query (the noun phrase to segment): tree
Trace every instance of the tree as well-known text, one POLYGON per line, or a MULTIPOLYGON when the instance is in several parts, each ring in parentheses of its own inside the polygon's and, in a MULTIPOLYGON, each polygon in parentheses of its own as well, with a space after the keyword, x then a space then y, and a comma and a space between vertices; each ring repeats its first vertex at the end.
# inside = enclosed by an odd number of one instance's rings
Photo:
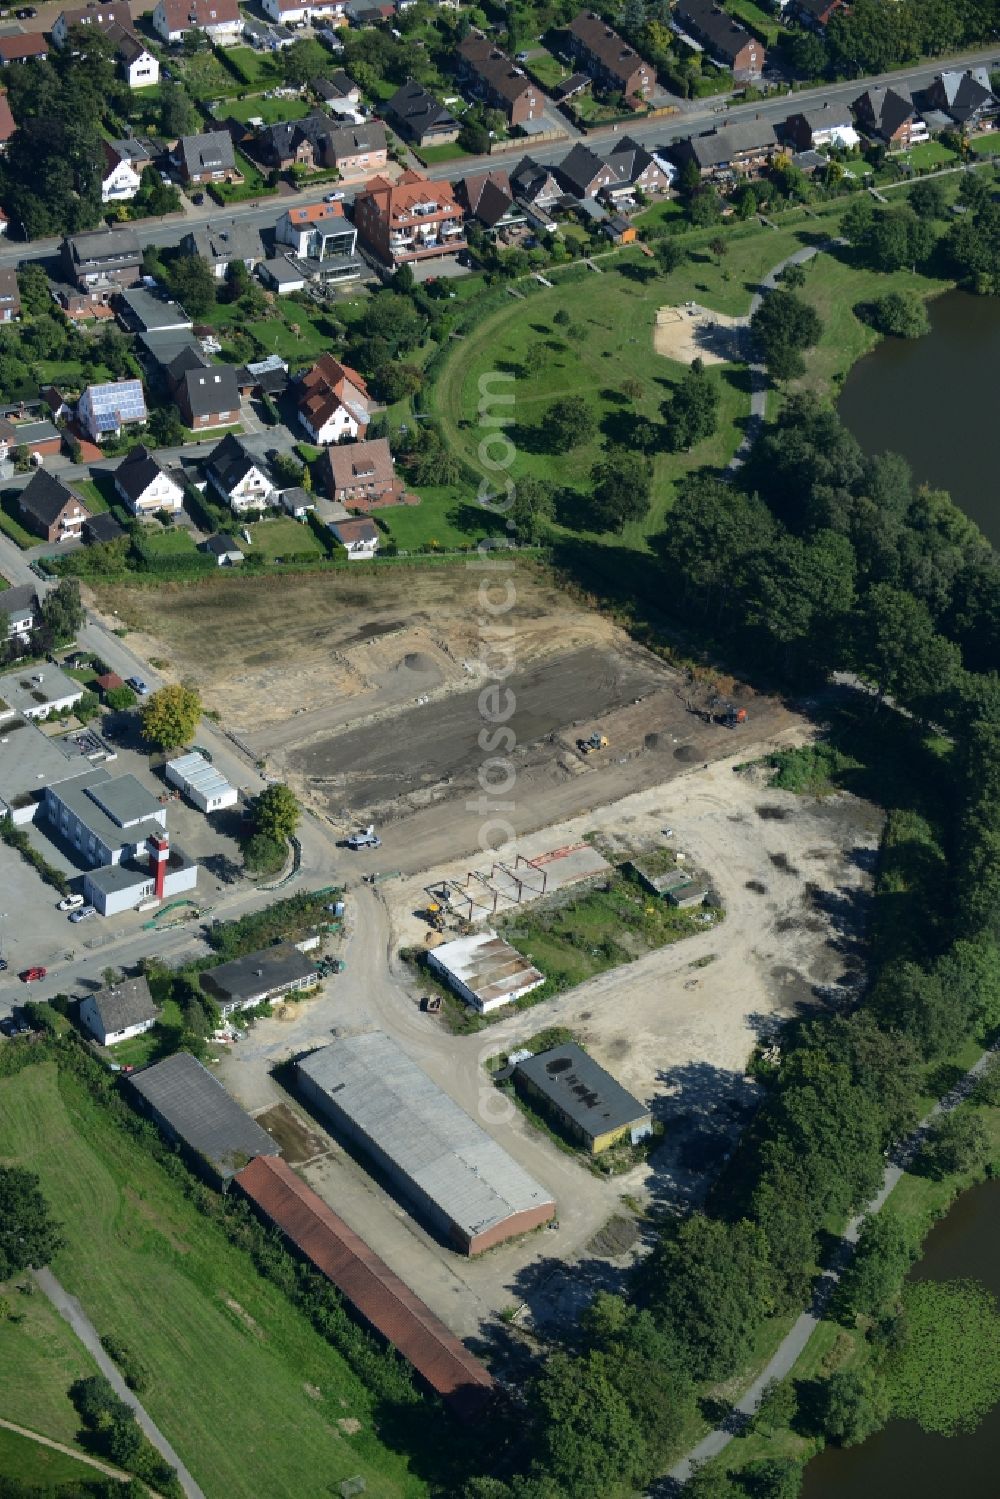
POLYGON ((643 1436, 622 1395, 615 1389, 613 1368, 604 1354, 594 1353, 576 1359, 562 1352, 551 1355, 534 1386, 533 1403, 543 1417, 539 1439, 539 1468, 556 1482, 566 1499, 591 1499, 618 1486, 638 1481, 645 1470, 646 1452, 643 1436))
POLYGON ((930 321, 924 301, 916 293, 901 291, 892 291, 875 300, 867 310, 869 319, 875 328, 884 335, 911 339, 923 336, 930 331, 930 321))
POLYGON ((753 1334, 773 1306, 773 1277, 763 1230, 746 1220, 730 1223, 696 1213, 666 1234, 647 1263, 644 1274, 651 1306, 658 1323, 683 1352, 686 1367, 694 1379, 721 1379, 737 1369, 749 1354, 753 1334))
POLYGON ((526 474, 517 480, 512 504, 507 512, 507 522, 521 540, 527 542, 536 542, 545 530, 545 523, 553 516, 555 505, 554 487, 548 482, 526 474))
POLYGON ((908 267, 913 268, 927 258, 934 244, 934 234, 929 224, 917 216, 909 205, 875 213, 860 241, 860 249, 867 260, 875 269, 888 272, 908 267))
POLYGON ((172 140, 194 131, 198 128, 199 118, 193 102, 183 85, 173 79, 161 79, 159 91, 160 101, 160 132, 164 137, 172 140))
POLYGON ((759 1459, 744 1466, 741 1475, 745 1491, 753 1499, 796 1499, 800 1493, 803 1479, 803 1465, 791 1459, 759 1459))
POLYGON ((904 1291, 904 1336, 899 1339, 887 1365, 893 1416, 917 1421, 923 1430, 949 1435, 974 1430, 1000 1397, 1000 1320, 996 1299, 983 1285, 971 1280, 947 1281, 923 1280, 906 1284, 904 1291))
POLYGON ((772 1379, 764 1386, 753 1420, 753 1431, 771 1434, 792 1424, 798 1408, 798 1403, 793 1382, 789 1380, 772 1379))
POLYGON ((304 471, 304 465, 294 454, 278 450, 274 455, 270 464, 274 479, 280 488, 296 487, 301 485, 304 471))
POLYGON ((110 689, 104 697, 108 707, 115 711, 125 711, 135 706, 137 700, 136 695, 132 688, 125 685, 121 687, 110 689))
POLYGON ((660 271, 667 274, 679 268, 687 258, 687 252, 683 245, 675 238, 669 237, 662 240, 656 245, 655 254, 660 271))
POLYGON ((720 397, 719 388, 714 378, 707 373, 702 359, 696 358, 662 406, 662 412, 668 428, 668 443, 671 451, 688 451, 698 443, 713 435, 717 428, 720 397))
POLYGON ((185 430, 176 406, 172 405, 158 406, 151 410, 146 429, 146 437, 149 444, 154 447, 171 447, 183 445, 185 430))
POLYGON ((423 384, 423 373, 418 366, 406 363, 388 362, 374 372, 375 383, 380 397, 387 405, 418 394, 423 384))
POLYGON ((281 52, 280 61, 285 81, 294 86, 305 87, 317 74, 317 48, 315 43, 306 39, 296 40, 292 45, 281 52))
POLYGON ((553 403, 544 414, 542 426, 551 450, 557 453, 565 453, 590 438, 593 430, 593 418, 591 410, 585 399, 576 396, 564 398, 553 403))
POLYGON ((884 1425, 889 1416, 889 1402, 887 1392, 879 1377, 870 1367, 856 1369, 840 1369, 819 1384, 814 1396, 812 1415, 817 1431, 840 1446, 852 1446, 864 1441, 884 1425))
POLYGON ((17 278, 23 309, 33 317, 50 313, 53 306, 53 301, 50 286, 45 272, 39 261, 28 261, 18 269, 17 278))
POLYGON ((287 857, 287 843, 278 840, 269 834, 255 833, 246 842, 243 847, 243 856, 245 867, 253 874, 266 877, 275 873, 282 868, 287 857))
POLYGON ((152 216, 162 216, 181 209, 181 197, 176 187, 163 181, 161 175, 153 166, 143 169, 140 184, 140 190, 136 197, 135 204, 152 216))
POLYGON ((44 626, 50 633, 53 640, 59 642, 72 640, 83 623, 85 615, 80 596, 80 586, 77 580, 68 578, 62 580, 52 591, 43 598, 41 606, 41 615, 44 626))
POLYGON ((928 607, 918 597, 885 584, 875 584, 862 601, 856 637, 856 667, 861 676, 875 685, 881 697, 891 695, 903 704, 909 706, 945 692, 956 679, 961 663, 959 647, 936 631, 928 607))
POLYGON ((648 512, 650 501, 650 476, 648 463, 644 457, 623 447, 609 447, 591 471, 592 489, 591 514, 596 529, 621 532, 627 522, 642 520, 648 512))
POLYGON ((214 274, 207 261, 197 254, 177 254, 170 264, 167 274, 167 284, 171 294, 192 317, 200 319, 207 317, 216 304, 216 282, 214 274))
POLYGON ((781 273, 780 279, 784 287, 789 290, 801 289, 806 284, 806 273, 804 265, 797 261, 791 261, 781 273))
POLYGON ((692 194, 689 201, 689 215, 692 225, 699 228, 709 228, 720 222, 722 215, 722 199, 713 185, 701 185, 692 194))
POLYGON ((251 815, 257 832, 271 837, 279 841, 286 840, 294 834, 301 817, 301 812, 295 796, 287 786, 279 783, 272 783, 255 797, 251 809, 251 815))
POLYGON ((925 220, 946 218, 948 213, 948 204, 942 183, 930 178, 926 178, 917 182, 910 191, 909 198, 910 205, 918 216, 925 220))
POLYGON ((899 1297, 904 1277, 914 1257, 914 1250, 902 1221, 893 1209, 887 1207, 864 1220, 853 1257, 842 1274, 835 1296, 837 1315, 850 1326, 858 1316, 876 1319, 892 1307, 899 1297))
POLYGON ((52 1220, 36 1174, 18 1167, 0 1166, 0 1283, 30 1267, 44 1267, 63 1244, 58 1227, 52 1220))
POLYGON ((179 684, 170 684, 149 696, 143 703, 140 713, 143 735, 147 741, 163 749, 173 749, 187 744, 191 739, 201 718, 202 706, 198 691, 179 684))
POLYGON ((926 1175, 938 1180, 956 1173, 966 1174, 980 1168, 989 1153, 989 1139, 984 1125, 978 1114, 960 1110, 955 1110, 938 1117, 927 1131, 919 1159, 919 1169, 926 1175))
POLYGON ((797 377, 804 369, 801 352, 816 343, 822 332, 822 323, 816 310, 793 292, 779 288, 766 295, 751 321, 752 332, 761 349, 771 378, 782 381, 797 377))

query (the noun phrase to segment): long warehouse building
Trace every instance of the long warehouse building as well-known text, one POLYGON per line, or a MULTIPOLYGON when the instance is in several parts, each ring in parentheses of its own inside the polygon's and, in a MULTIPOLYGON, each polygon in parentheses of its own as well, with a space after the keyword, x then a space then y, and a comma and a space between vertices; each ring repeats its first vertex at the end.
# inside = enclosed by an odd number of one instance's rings
POLYGON ((423 1381, 461 1416, 469 1420, 480 1413, 493 1391, 493 1380, 484 1366, 315 1192, 280 1158, 259 1156, 236 1175, 236 1185, 267 1220, 275 1225, 305 1258, 326 1276, 371 1327, 405 1356, 423 1381))
POLYGON ((418 1067, 385 1032, 374 1032, 341 1039, 297 1063, 298 1081, 304 1096, 348 1139, 359 1146, 385 1178, 447 1244, 470 1256, 549 1221, 555 1214, 555 1201, 520 1165, 418 1067))

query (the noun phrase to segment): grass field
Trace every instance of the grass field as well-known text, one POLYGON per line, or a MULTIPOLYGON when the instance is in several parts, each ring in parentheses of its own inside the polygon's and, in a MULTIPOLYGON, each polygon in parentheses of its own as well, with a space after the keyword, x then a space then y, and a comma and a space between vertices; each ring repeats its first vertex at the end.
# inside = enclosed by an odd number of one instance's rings
MULTIPOLYGON (((199 101, 234 96, 248 86, 240 84, 234 75, 218 59, 210 49, 188 56, 178 57, 171 60, 171 70, 180 76, 192 96, 199 101)), ((253 57, 249 49, 235 49, 248 52, 253 57)))
MULTIPOLYGON (((313 304, 305 305, 289 298, 276 300, 269 306, 266 317, 248 322, 242 310, 235 304, 218 304, 211 314, 212 326, 218 330, 225 348, 228 333, 236 328, 250 335, 259 349, 266 354, 277 353, 292 363, 307 364, 321 353, 330 349, 336 337, 336 330, 327 312, 313 304)), ((228 351, 235 361, 235 354, 230 345, 228 351)))
POLYGON ((261 95, 240 100, 228 101, 219 113, 245 123, 251 119, 261 118, 267 124, 300 119, 309 113, 310 106, 307 101, 300 99, 265 98, 261 95))
POLYGON ((454 487, 420 487, 421 504, 417 506, 397 506, 378 512, 378 519, 386 524, 390 535, 401 550, 416 551, 424 544, 432 542, 442 549, 460 547, 498 530, 493 517, 475 503, 472 488, 454 487))
POLYGON ((109 504, 102 486, 92 479, 81 480, 73 479, 74 487, 79 493, 92 513, 103 513, 109 509, 109 504))
POLYGON ((1000 132, 993 132, 980 136, 974 137, 974 150, 976 155, 987 157, 1000 154, 1000 132))
POLYGON ((502 919, 498 930, 560 988, 576 986, 592 976, 704 929, 703 912, 679 911, 662 898, 650 895, 635 883, 618 876, 611 880, 609 890, 594 889, 563 905, 542 901, 502 919))
POLYGON ((526 63, 521 64, 528 73, 537 79, 543 88, 549 91, 570 76, 571 69, 561 62, 548 50, 537 45, 528 49, 529 57, 526 63))
MULTIPOLYGON (((383 1446, 374 1429, 373 1400, 337 1354, 209 1220, 203 1217, 141 1144, 112 1125, 78 1080, 46 1061, 0 1083, 0 1158, 14 1158, 36 1172, 67 1243, 52 1266, 68 1290, 79 1297, 99 1331, 123 1338, 156 1377, 142 1400, 194 1473, 209 1498, 321 1499, 354 1474, 364 1477, 368 1495, 420 1497, 426 1490, 403 1457, 383 1446)), ((57 1362, 50 1379, 23 1386, 25 1398, 50 1401, 63 1387, 64 1368, 57 1362)), ((0 1402, 6 1409, 9 1365, 0 1361, 0 1402)))
POLYGON ((752 30, 769 46, 775 45, 781 33, 781 28, 775 15, 767 12, 751 0, 729 0, 728 11, 752 30))
MULTIPOLYGON (((70 1329, 42 1294, 23 1295, 16 1286, 29 1282, 26 1275, 0 1287, 0 1292, 9 1303, 13 1319, 0 1321, 0 1412, 6 1419, 68 1445, 75 1445, 80 1422, 66 1392, 75 1379, 97 1373, 95 1364, 70 1329)), ((0 1472, 8 1477, 12 1471, 5 1466, 0 1446, 0 1472)))
MULTIPOLYGON (((714 260, 701 250, 698 258, 666 278, 653 273, 648 261, 626 256, 604 261, 604 272, 544 289, 489 315, 459 342, 428 398, 454 449, 477 470, 479 380, 493 371, 514 373, 515 425, 509 432, 517 451, 512 477, 527 473, 564 485, 584 487, 605 439, 627 439, 627 419, 634 415, 658 420, 661 403, 684 369, 653 352, 653 331, 657 307, 698 297, 725 311, 744 311, 751 295, 741 276, 724 280, 714 260), (565 455, 546 450, 545 415, 555 399, 583 395, 592 409, 592 424, 579 445, 565 455), (549 357, 541 369, 525 372, 523 361, 532 347, 542 347, 549 357), (626 381, 638 381, 643 393, 636 399, 622 392, 626 381), (569 325, 557 325, 552 318, 561 310, 569 314, 569 325)), ((745 369, 726 366, 713 372, 721 396, 718 433, 688 453, 654 455, 653 505, 645 521, 628 525, 623 536, 627 544, 643 546, 646 537, 661 528, 677 480, 696 467, 726 464, 737 444, 749 407, 749 383, 745 369)), ((768 238, 744 238, 748 274, 761 274, 774 260, 778 233, 768 238)))
POLYGON ((143 551, 154 557, 190 557, 197 554, 196 545, 190 533, 184 528, 172 528, 159 531, 151 531, 144 535, 142 541, 143 551))
POLYGON ((901 155, 900 160, 907 161, 917 169, 943 165, 955 165, 958 161, 957 153, 938 141, 932 140, 917 145, 901 155))
POLYGON ((22 549, 27 549, 41 544, 42 538, 29 532, 20 522, 16 491, 8 491, 0 496, 0 529, 22 549))
POLYGON ((22 1484, 31 1486, 30 1493, 41 1497, 54 1491, 56 1485, 77 1484, 90 1480, 105 1481, 99 1471, 68 1456, 13 1432, 0 1429, 0 1475, 7 1480, 16 1480, 22 1484))
POLYGON ((306 553, 312 553, 319 557, 324 555, 323 548, 310 526, 286 516, 266 519, 253 524, 248 527, 252 540, 252 546, 246 549, 249 555, 259 554, 271 561, 282 556, 306 553))

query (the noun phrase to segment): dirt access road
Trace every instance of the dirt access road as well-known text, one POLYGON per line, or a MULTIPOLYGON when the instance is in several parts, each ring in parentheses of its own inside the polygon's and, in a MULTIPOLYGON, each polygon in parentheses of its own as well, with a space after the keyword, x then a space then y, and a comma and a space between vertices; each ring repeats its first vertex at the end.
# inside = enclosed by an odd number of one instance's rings
POLYGON ((458 1334, 475 1341, 495 1335, 499 1311, 522 1302, 537 1325, 566 1315, 624 1261, 600 1246, 599 1234, 612 1218, 632 1219, 631 1203, 663 1205, 696 1196, 754 1097, 743 1072, 752 1045, 782 1018, 848 989, 857 976, 856 945, 863 922, 868 875, 882 820, 876 810, 848 796, 819 802, 770 791, 756 775, 734 774, 732 758, 550 827, 520 843, 527 857, 597 832, 603 845, 621 852, 661 842, 663 826, 715 882, 727 909, 724 923, 469 1036, 451 1036, 436 1017, 419 1012, 419 982, 394 956, 399 944, 420 938, 412 912, 425 902, 424 885, 440 876, 440 867, 381 887, 379 898, 363 884, 350 891, 347 967, 316 1000, 288 1007, 286 1017, 261 1022, 222 1062, 219 1075, 242 1104, 254 1113, 283 1102, 304 1117, 270 1075, 275 1064, 347 1034, 379 1027, 392 1033, 421 1066, 554 1194, 559 1208, 559 1230, 536 1234, 470 1262, 445 1250, 315 1122, 290 1134, 312 1141, 298 1150, 304 1174, 334 1207, 458 1334), (600 1178, 537 1132, 484 1080, 483 1061, 552 1023, 570 1025, 598 1059, 666 1123, 666 1140, 648 1164, 612 1180, 600 1178))

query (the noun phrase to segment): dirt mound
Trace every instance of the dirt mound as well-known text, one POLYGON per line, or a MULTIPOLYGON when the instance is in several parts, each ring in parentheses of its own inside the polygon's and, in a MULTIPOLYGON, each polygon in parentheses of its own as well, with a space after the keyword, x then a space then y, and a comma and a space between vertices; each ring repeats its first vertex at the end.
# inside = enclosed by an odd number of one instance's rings
POLYGON ((405 668, 416 673, 427 674, 435 671, 435 662, 427 655, 419 651, 407 652, 399 663, 399 667, 405 668))

